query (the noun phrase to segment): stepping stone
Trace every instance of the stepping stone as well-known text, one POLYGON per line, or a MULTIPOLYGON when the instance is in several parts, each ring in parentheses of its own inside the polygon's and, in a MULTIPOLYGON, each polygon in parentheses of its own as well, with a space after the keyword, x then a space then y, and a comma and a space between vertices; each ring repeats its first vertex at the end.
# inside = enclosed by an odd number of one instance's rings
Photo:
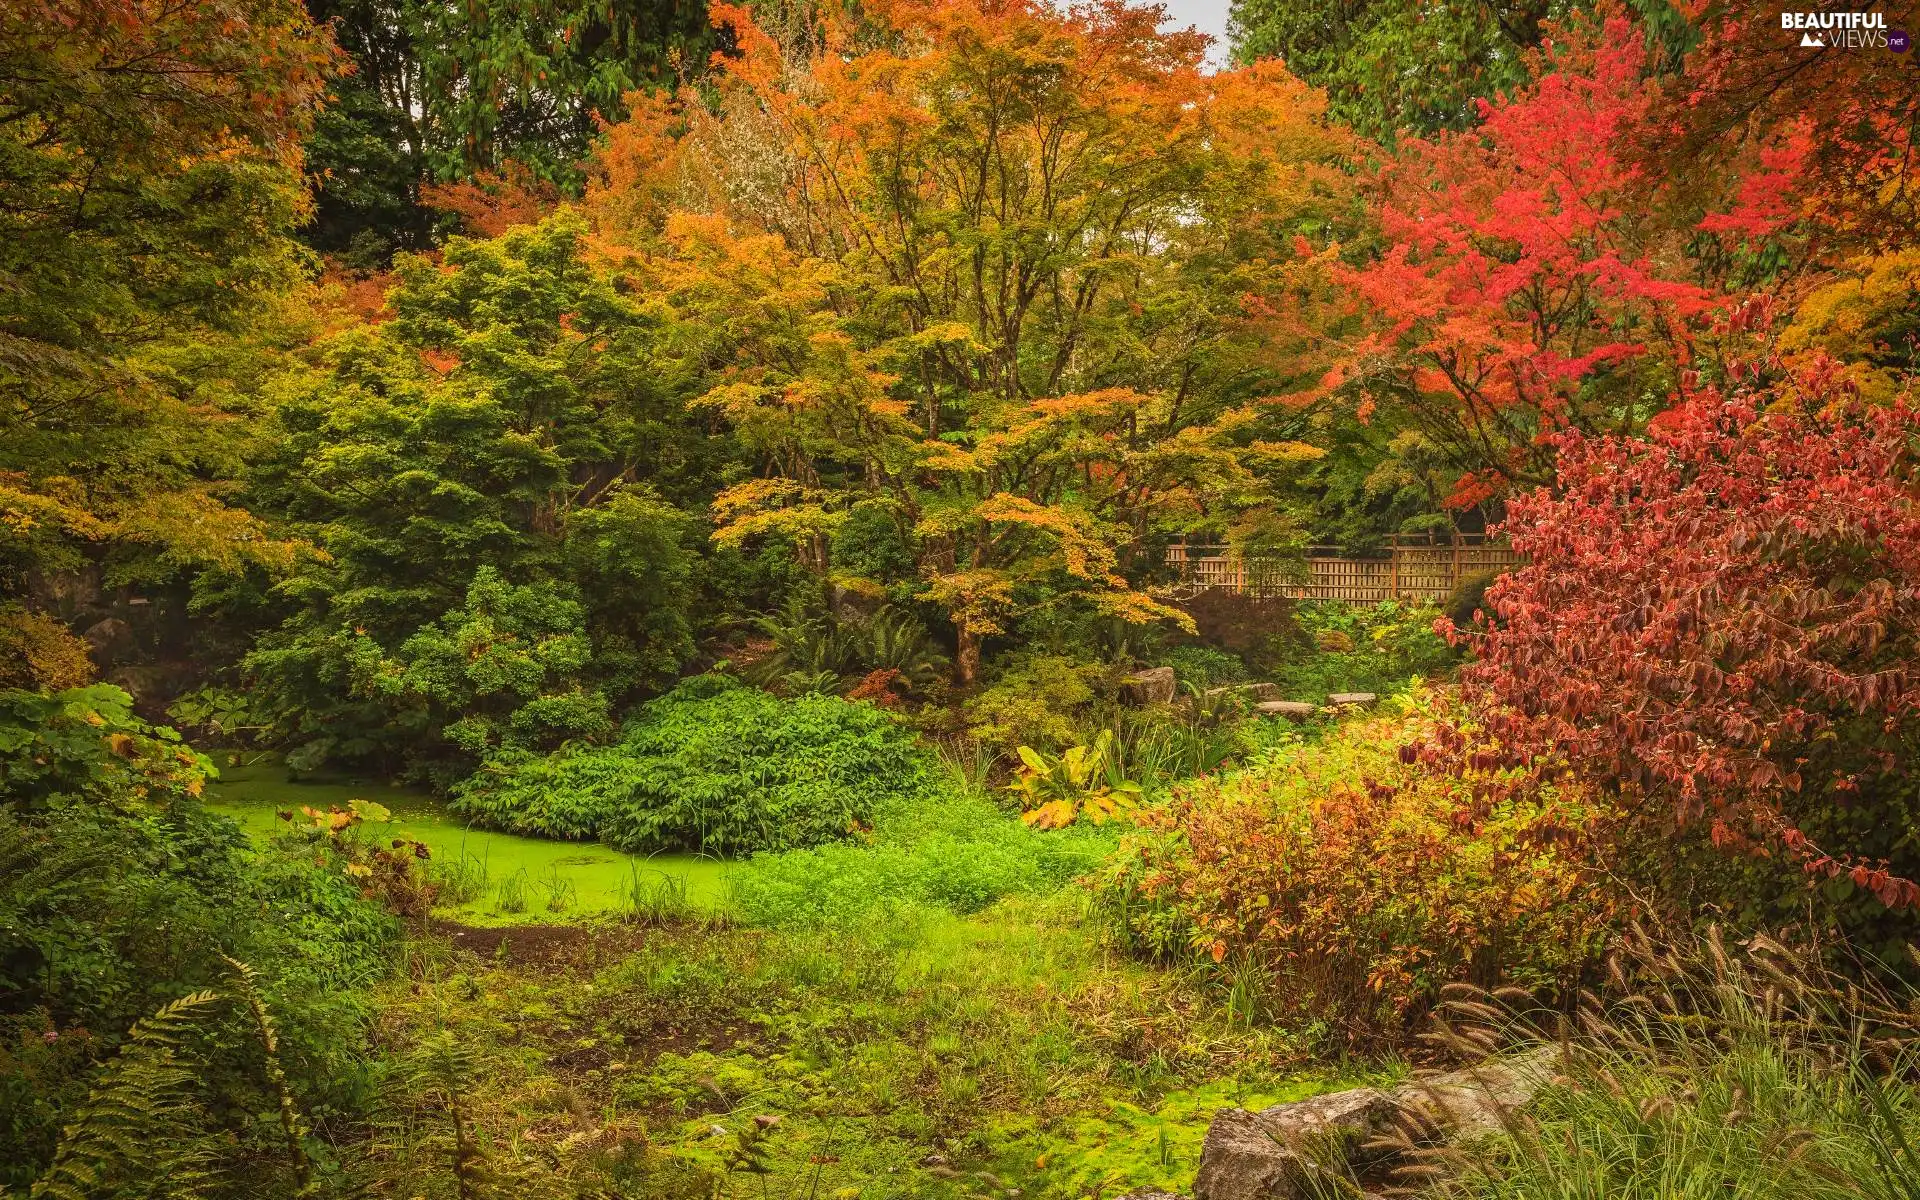
POLYGON ((1237 695, 1256 703, 1280 699, 1278 685, 1270 682, 1258 682, 1222 686, 1206 689, 1205 698, 1212 699, 1227 695, 1237 695))
POLYGON ((1369 706, 1375 703, 1378 698, 1376 693, 1336 693, 1328 695, 1328 704, 1335 707, 1352 706, 1369 706))
POLYGON ((1293 701, 1266 701, 1256 705, 1254 710, 1264 715, 1275 716, 1283 716, 1291 719, 1302 720, 1311 718, 1319 712, 1318 707, 1309 703, 1293 701))

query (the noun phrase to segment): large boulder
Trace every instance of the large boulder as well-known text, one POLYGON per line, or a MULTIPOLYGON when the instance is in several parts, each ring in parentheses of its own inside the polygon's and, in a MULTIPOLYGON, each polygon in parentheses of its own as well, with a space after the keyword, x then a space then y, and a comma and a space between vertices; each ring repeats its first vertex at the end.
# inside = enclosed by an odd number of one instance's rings
POLYGON ((1208 1127, 1194 1188, 1196 1200, 1281 1200, 1314 1195, 1312 1177, 1330 1164, 1349 1161, 1358 1147, 1392 1117, 1392 1103, 1387 1093, 1363 1087, 1272 1107, 1256 1113, 1234 1108, 1221 1112, 1208 1127))
POLYGON ((1326 1193, 1312 1184, 1314 1175, 1331 1171, 1343 1176, 1384 1165, 1363 1159, 1364 1145, 1375 1136, 1396 1128, 1423 1142, 1447 1138, 1468 1139, 1496 1132, 1552 1078, 1559 1061, 1557 1047, 1545 1047, 1528 1053, 1422 1079, 1385 1091, 1372 1088, 1352 1089, 1253 1112, 1235 1108, 1220 1112, 1208 1128, 1194 1189, 1195 1200, 1298 1200, 1326 1193))
POLYGON ((117 665, 133 657, 139 648, 136 636, 129 622, 117 617, 108 617, 89 626, 82 635, 87 644, 95 665, 104 670, 117 665))
POLYGON ((1489 1061, 1473 1067, 1414 1081, 1394 1089, 1391 1096, 1403 1124, 1430 1137, 1447 1136, 1460 1141, 1499 1132, 1515 1113, 1529 1105, 1542 1086, 1553 1078, 1560 1064, 1560 1048, 1546 1045, 1523 1055, 1489 1061))

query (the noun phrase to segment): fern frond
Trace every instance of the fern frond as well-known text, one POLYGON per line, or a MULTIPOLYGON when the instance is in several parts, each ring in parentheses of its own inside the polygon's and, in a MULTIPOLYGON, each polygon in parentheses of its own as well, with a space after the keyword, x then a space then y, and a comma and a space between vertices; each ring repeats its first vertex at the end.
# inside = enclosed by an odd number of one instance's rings
POLYGON ((214 1181, 214 1155, 196 1119, 198 1112, 194 1087, 197 1071, 182 1055, 182 1038, 219 1001, 218 993, 206 989, 180 998, 133 1025, 122 1047, 62 1132, 53 1162, 30 1189, 31 1200, 91 1200, 127 1181, 142 1180, 148 1194, 184 1199, 204 1195, 214 1181))
POLYGON ((295 1197, 312 1196, 316 1186, 312 1161, 304 1145, 308 1128, 290 1088, 278 1051, 277 1025, 259 983, 258 972, 248 964, 223 954, 222 959, 228 966, 234 989, 261 1045, 265 1077, 276 1099, 279 1119, 289 1165, 296 1184, 295 1197))

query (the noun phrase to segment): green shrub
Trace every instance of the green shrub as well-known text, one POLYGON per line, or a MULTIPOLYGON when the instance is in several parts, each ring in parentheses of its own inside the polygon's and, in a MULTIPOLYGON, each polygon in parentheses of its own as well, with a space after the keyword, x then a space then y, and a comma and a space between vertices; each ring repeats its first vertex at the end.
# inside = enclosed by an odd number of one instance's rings
POLYGON ((1494 581, 1499 578, 1500 573, 1495 571, 1484 571, 1467 575, 1455 586, 1441 605, 1441 611, 1456 626, 1463 629, 1473 626, 1475 613, 1483 607, 1485 594, 1494 581))
POLYGON ((910 733, 874 707, 816 694, 786 699, 704 676, 647 705, 614 745, 566 750, 546 757, 491 764, 456 790, 455 810, 484 823, 515 832, 569 838, 596 838, 633 852, 685 850, 729 855, 812 846, 841 838, 870 821, 880 804, 894 797, 918 795, 933 786, 936 774, 932 758, 917 747, 910 733))
POLYGON ((1277 636, 1273 649, 1279 661, 1273 675, 1290 699, 1319 702, 1332 692, 1374 692, 1384 694, 1402 691, 1413 676, 1434 677, 1450 672, 1459 656, 1432 628, 1438 610, 1428 606, 1388 602, 1364 608, 1331 601, 1303 602, 1297 610, 1298 624, 1308 637, 1277 636))
POLYGON ((1201 690, 1246 681, 1250 674, 1246 663, 1238 656, 1226 651, 1203 645, 1190 645, 1171 648, 1161 655, 1161 662, 1174 668, 1177 680, 1201 690))
POLYGON ((964 705, 970 736, 1010 754, 1020 744, 1058 750, 1079 741, 1081 732, 1102 694, 1110 690, 1112 673, 1107 667, 1056 654, 1022 652, 1011 656, 1000 677, 964 705))

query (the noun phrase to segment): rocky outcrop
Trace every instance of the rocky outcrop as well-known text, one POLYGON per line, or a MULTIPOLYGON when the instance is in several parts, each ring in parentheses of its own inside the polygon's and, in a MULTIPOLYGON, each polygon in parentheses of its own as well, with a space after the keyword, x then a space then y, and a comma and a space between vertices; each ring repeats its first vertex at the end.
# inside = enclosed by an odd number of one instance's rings
POLYGON ((1390 1165, 1365 1158, 1369 1141, 1391 1130, 1400 1130, 1416 1141, 1479 1137, 1499 1130, 1509 1115, 1527 1105, 1554 1073, 1559 1051, 1551 1048, 1419 1080, 1388 1090, 1358 1088, 1253 1112, 1240 1109, 1223 1110, 1209 1126, 1194 1187, 1195 1200, 1293 1200, 1325 1193, 1311 1182, 1316 1174, 1330 1171, 1346 1175, 1390 1165))

